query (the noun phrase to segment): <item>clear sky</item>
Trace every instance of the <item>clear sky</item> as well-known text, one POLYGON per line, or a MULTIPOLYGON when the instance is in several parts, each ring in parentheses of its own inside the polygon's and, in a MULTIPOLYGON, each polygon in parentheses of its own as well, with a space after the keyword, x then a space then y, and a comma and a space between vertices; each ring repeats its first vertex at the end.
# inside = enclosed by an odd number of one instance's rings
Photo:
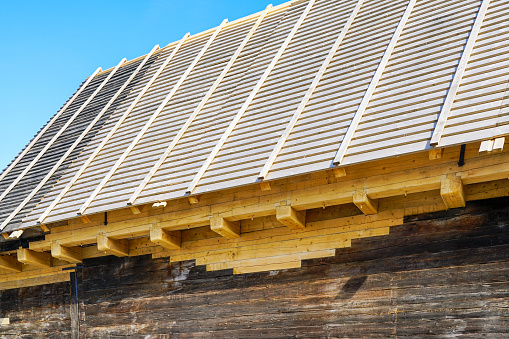
POLYGON ((74 92, 84 79, 98 67, 105 69, 115 66, 124 56, 129 60, 149 52, 154 45, 158 44, 162 47, 181 38, 187 32, 193 34, 218 26, 225 17, 231 21, 262 10, 269 4, 278 5, 287 0, 143 0, 133 1, 129 0, 43 1, 28 0, 24 1, 0 0, 0 173, 74 92))

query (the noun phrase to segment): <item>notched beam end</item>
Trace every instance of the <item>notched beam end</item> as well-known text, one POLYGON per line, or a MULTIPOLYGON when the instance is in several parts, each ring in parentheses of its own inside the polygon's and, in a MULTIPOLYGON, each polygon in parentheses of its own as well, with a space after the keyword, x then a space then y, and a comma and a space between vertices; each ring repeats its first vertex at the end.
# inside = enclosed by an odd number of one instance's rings
POLYGON ((333 171, 335 178, 339 178, 344 177, 347 175, 346 170, 344 167, 335 167, 334 166, 333 171))
POLYGON ((290 206, 276 206, 276 219, 287 226, 292 229, 304 229, 305 227, 306 211, 298 211, 290 206))
POLYGON ((158 225, 152 225, 150 228, 150 241, 164 248, 172 250, 173 249, 180 249, 181 245, 181 231, 173 231, 169 232, 164 230, 158 225))
POLYGON ((466 203, 464 189, 461 178, 454 173, 450 173, 443 178, 441 182, 441 189, 440 193, 445 204, 448 209, 461 207, 465 207, 466 203))
POLYGON ((22 266, 20 262, 14 257, 9 255, 1 255, 0 258, 0 270, 1 270, 12 273, 18 273, 22 271, 22 266))
POLYGON ((221 217, 212 217, 210 220, 210 226, 211 230, 215 232, 228 239, 240 238, 240 222, 231 222, 221 217))
POLYGON ((72 263, 82 263, 82 251, 81 247, 67 247, 60 245, 58 242, 54 241, 51 244, 51 256, 55 258, 60 259, 72 263))
POLYGON ((49 227, 43 224, 42 224, 40 225, 39 225, 43 232, 50 232, 50 231, 49 227))
POLYGON ((51 257, 50 253, 46 252, 38 252, 31 250, 23 248, 19 248, 17 251, 17 257, 20 262, 24 264, 30 264, 35 265, 40 267, 44 267, 48 268, 51 267, 51 257))
POLYGON ((353 198, 353 203, 366 215, 377 214, 378 212, 378 199, 373 199, 369 198, 369 197, 365 191, 362 190, 358 190, 354 193, 353 198))
POLYGON ((200 199, 200 196, 189 196, 188 199, 190 204, 195 204, 199 203, 200 199))
POLYGON ((144 205, 139 205, 141 206, 131 206, 129 207, 132 213, 132 214, 136 215, 142 213, 143 209, 144 209, 144 205))
POLYGON ((266 182, 262 181, 261 183, 260 181, 260 189, 263 191, 269 191, 271 190, 271 186, 269 182, 266 182))
POLYGON ((90 223, 91 221, 88 217, 88 216, 81 215, 80 218, 83 223, 90 223))
POLYGON ((115 240, 108 237, 105 234, 101 233, 97 237, 97 242, 98 250, 101 251, 108 253, 106 254, 114 255, 118 257, 124 257, 129 255, 128 239, 115 240))
POLYGON ((436 148, 434 149, 429 150, 429 160, 437 160, 443 158, 444 148, 436 148))

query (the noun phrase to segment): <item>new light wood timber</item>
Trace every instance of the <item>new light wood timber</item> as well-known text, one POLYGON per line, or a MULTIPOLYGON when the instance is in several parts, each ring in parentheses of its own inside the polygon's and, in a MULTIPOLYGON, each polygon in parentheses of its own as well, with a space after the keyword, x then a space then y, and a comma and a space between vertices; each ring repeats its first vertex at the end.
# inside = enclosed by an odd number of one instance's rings
POLYGON ((283 54, 300 27, 311 10, 316 0, 310 0, 308 4, 296 23, 282 44, 259 80, 250 93, 248 97, 231 122, 199 170, 186 190, 186 194, 191 194, 194 190, 205 173, 225 143, 244 114, 247 110, 269 76, 280 58, 283 54))
POLYGON ((60 245, 58 242, 54 241, 51 244, 51 256, 58 259, 72 263, 82 263, 82 251, 81 247, 67 247, 60 245))
POLYGON ((466 204, 465 195, 463 184, 460 176, 455 173, 449 173, 442 179, 440 192, 444 202, 448 209, 461 207, 465 207, 466 204))
POLYGON ((190 204, 195 204, 199 203, 199 196, 189 196, 188 199, 190 204))
POLYGON ((144 205, 139 205, 141 206, 131 206, 129 207, 132 213, 132 214, 136 215, 140 214, 143 210, 144 209, 144 205))
POLYGON ((260 189, 263 191, 269 191, 271 190, 271 186, 269 182, 262 181, 261 183, 260 181, 260 189))
POLYGON ((343 167, 335 167, 334 166, 333 171, 335 178, 339 178, 347 176, 346 175, 346 169, 343 167))
POLYGON ((17 257, 20 262, 24 264, 29 264, 47 268, 51 267, 51 254, 47 252, 38 252, 34 251, 24 248, 19 248, 17 251, 17 257))
POLYGON ((430 146, 436 146, 440 144, 440 141, 453 105, 470 58, 487 12, 491 0, 483 0, 472 28, 467 42, 464 49, 452 82, 447 93, 447 96, 442 107, 439 117, 434 129, 430 142, 430 146))
POLYGON ((353 199, 353 203, 366 215, 374 214, 378 213, 378 199, 371 199, 364 190, 357 190, 354 192, 353 199))
POLYGON ((266 178, 270 170, 295 126, 301 115, 319 84, 322 78, 343 41, 348 31, 352 25, 360 10, 365 0, 358 0, 357 4, 354 8, 348 19, 345 23, 340 33, 334 43, 312 82, 296 110, 285 129, 278 140, 276 145, 267 159, 263 167, 258 176, 258 180, 262 180, 266 178))
POLYGON ((0 182, 17 164, 30 150, 34 145, 40 138, 66 110, 75 100, 89 84, 93 79, 102 69, 100 66, 85 82, 72 97, 44 127, 34 138, 30 143, 15 159, 9 166, 9 167, 2 172, 0 176, 0 182))
MULTIPOLYGON (((80 135, 54 165, 41 181, 38 184, 25 198, 11 213, 3 222, 0 226, 0 229, 5 228, 10 221, 14 218, 39 191, 53 175, 83 139, 89 132, 101 117, 105 110, 102 110, 88 125, 80 135)), ((81 113, 111 79, 118 70, 122 64, 126 62, 126 58, 122 58, 115 68, 112 70, 106 78, 80 107, 66 124, 62 128, 67 129, 75 118, 79 116, 81 113)))
POLYGON ((305 218, 306 220, 306 211, 297 211, 290 206, 276 206, 276 219, 285 225, 294 230, 304 229, 306 225, 305 218))
POLYGON ((8 272, 17 273, 22 271, 22 266, 20 262, 14 257, 9 255, 1 255, 0 258, 0 270, 6 271, 8 272))
POLYGON ((106 253, 112 255, 119 257, 124 257, 129 255, 128 240, 125 239, 117 240, 112 239, 103 233, 99 233, 97 237, 97 246, 98 250, 106 253))
POLYGON ((91 221, 88 216, 82 216, 84 215, 80 216, 80 220, 84 223, 90 223, 91 221))
POLYGON ((50 232, 50 230, 48 226, 43 224, 39 226, 41 227, 39 228, 41 228, 43 232, 50 232))
POLYGON ((2 235, 4 239, 8 239, 9 238, 9 234, 7 233, 2 233, 2 235))
POLYGON ((404 28, 411 14, 417 0, 410 0, 404 13, 387 47, 375 73, 357 109, 338 150, 333 161, 334 166, 341 164, 353 137, 375 91, 393 52, 404 28))
POLYGON ((429 150, 429 160, 434 160, 441 159, 443 156, 444 148, 435 148, 437 149, 433 149, 429 150))
POLYGON ((181 231, 168 232, 162 229, 160 225, 155 224, 150 227, 150 241, 166 249, 181 249, 181 242, 182 238, 181 231))
MULTIPOLYGON (((163 64, 134 100, 107 135, 96 148, 92 154, 88 158, 69 182, 38 219, 37 223, 43 223, 45 219, 81 176, 105 145, 122 124, 157 77, 162 71, 164 67, 169 61, 168 57, 163 64)), ((140 64, 122 87, 122 92, 144 66, 156 50, 160 48, 156 44, 140 64)), ((184 39, 179 42, 179 44, 189 36, 188 32, 184 37, 184 39)), ((113 97, 107 105, 111 105, 110 102, 113 103, 113 97)), ((119 90, 116 95, 116 96, 120 95, 121 91, 119 90)))
MULTIPOLYGON (((261 12, 257 20, 251 30, 246 36, 219 76, 198 105, 174 138, 163 154, 143 180, 129 199, 127 203, 129 204, 133 204, 151 179, 164 162, 170 155, 172 151, 198 115, 231 69, 249 41, 273 6, 272 5, 268 5, 265 10, 261 12)), ((190 203, 192 203, 190 196, 190 203)))
POLYGON ((210 218, 210 226, 211 230, 228 239, 240 238, 240 222, 231 222, 219 216, 210 218))

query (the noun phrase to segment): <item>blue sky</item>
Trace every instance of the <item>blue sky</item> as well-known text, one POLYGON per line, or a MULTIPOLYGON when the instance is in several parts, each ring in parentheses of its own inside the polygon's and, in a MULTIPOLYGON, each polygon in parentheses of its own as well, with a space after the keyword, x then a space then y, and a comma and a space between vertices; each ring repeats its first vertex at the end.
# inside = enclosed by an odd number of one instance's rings
POLYGON ((0 0, 0 171, 4 169, 38 131, 74 92, 84 79, 98 67, 105 69, 115 66, 124 56, 129 60, 149 52, 156 43, 162 46, 179 39, 187 32, 194 34, 219 25, 225 17, 231 21, 262 10, 270 3, 277 6, 287 0, 199 0, 97 1, 93 0, 81 1, 16 1, 0 0))

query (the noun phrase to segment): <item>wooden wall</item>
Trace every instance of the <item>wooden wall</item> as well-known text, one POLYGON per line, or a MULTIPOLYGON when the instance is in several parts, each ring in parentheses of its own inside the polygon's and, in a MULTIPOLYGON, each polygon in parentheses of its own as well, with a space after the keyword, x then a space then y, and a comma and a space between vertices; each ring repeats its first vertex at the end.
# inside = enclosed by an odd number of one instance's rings
MULTIPOLYGON (((406 217, 403 225, 392 227, 389 235, 358 240, 349 248, 338 250, 334 258, 305 260, 300 269, 238 275, 232 275, 231 270, 207 272, 204 266, 195 266, 193 261, 170 263, 168 258, 156 259, 146 256, 121 258, 105 257, 87 260, 78 275, 78 289, 81 336, 89 338, 154 338, 195 337, 242 338, 257 337, 285 338, 384 337, 390 338, 421 337, 453 337, 478 338, 484 334, 494 337, 509 337, 509 197, 467 203, 466 208, 406 217)), ((0 292, 0 317, 10 317, 12 325, 0 326, 0 337, 10 338, 24 335, 31 338, 70 337, 70 282, 0 292)))

